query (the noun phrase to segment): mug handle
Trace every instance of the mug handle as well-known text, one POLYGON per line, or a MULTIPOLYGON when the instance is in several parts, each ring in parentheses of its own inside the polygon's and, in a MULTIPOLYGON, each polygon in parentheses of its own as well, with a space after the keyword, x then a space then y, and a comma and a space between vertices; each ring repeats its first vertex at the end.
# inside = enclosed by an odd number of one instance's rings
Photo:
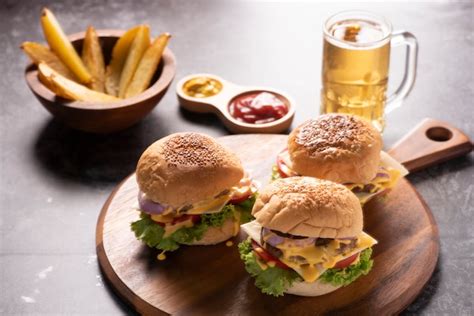
POLYGON ((405 69, 404 76, 399 87, 396 90, 396 91, 387 98, 386 109, 385 108, 386 113, 389 113, 400 106, 411 90, 415 82, 417 66, 418 44, 414 35, 409 32, 403 31, 399 31, 392 34, 391 45, 393 47, 404 45, 406 46, 406 50, 405 69))

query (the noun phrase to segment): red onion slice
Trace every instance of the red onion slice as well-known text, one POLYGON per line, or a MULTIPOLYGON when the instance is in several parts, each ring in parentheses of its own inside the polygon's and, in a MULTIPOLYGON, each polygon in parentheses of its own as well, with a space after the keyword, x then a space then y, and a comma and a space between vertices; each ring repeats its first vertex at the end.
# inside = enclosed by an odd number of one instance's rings
POLYGON ((262 228, 262 236, 265 237, 270 236, 267 238, 265 238, 266 242, 267 243, 274 247, 284 242, 285 238, 282 237, 277 235, 270 230, 270 229, 263 227, 262 228))
POLYGON ((315 245, 316 238, 314 238, 308 237, 310 238, 300 239, 292 239, 290 242, 291 245, 294 246, 299 247, 303 247, 313 245, 315 245))
POLYGON ((163 213, 166 208, 166 207, 147 198, 146 197, 144 193, 140 191, 138 194, 138 198, 140 209, 145 213, 154 215, 158 215, 163 213))
POLYGON ((309 238, 297 239, 285 238, 277 235, 267 228, 263 228, 263 236, 265 236, 269 235, 269 237, 265 239, 267 243, 274 247, 286 241, 288 245, 290 245, 296 247, 302 247, 310 245, 314 245, 316 238, 309 238))
POLYGON ((272 234, 266 241, 267 243, 274 247, 275 247, 280 244, 284 242, 284 238, 279 236, 275 234, 272 234))
POLYGON ((379 171, 376 175, 376 178, 390 178, 390 175, 386 173, 380 172, 379 171))

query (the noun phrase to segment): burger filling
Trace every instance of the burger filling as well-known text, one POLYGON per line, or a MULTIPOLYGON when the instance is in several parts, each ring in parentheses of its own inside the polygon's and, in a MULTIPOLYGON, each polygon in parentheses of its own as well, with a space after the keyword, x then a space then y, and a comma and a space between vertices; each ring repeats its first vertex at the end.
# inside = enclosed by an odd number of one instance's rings
POLYGON ((138 239, 143 241, 150 247, 159 249, 165 251, 173 251, 179 248, 180 244, 190 244, 201 239, 206 230, 211 227, 222 227, 227 220, 233 220, 234 226, 234 235, 238 235, 240 223, 245 223, 253 219, 251 215, 251 210, 255 201, 255 195, 256 189, 250 178, 245 177, 237 186, 223 191, 212 198, 192 204, 186 204, 176 207, 161 204, 150 200, 143 192, 139 192, 138 198, 139 202, 140 219, 131 224, 131 228, 138 239))
POLYGON ((264 293, 276 296, 280 296, 296 281, 312 282, 319 281, 337 286, 344 286, 349 284, 360 276, 368 273, 372 267, 371 252, 371 247, 378 242, 365 232, 356 237, 340 239, 315 238, 296 236, 264 228, 254 221, 241 226, 243 230, 249 235, 248 239, 239 245, 239 250, 248 272, 256 278, 256 284, 264 293))
MULTIPOLYGON (((382 150, 381 155, 380 165, 375 177, 368 183, 345 183, 344 185, 347 187, 358 197, 362 204, 366 203, 369 199, 379 193, 389 190, 394 187, 397 181, 402 177, 409 173, 404 167, 382 150)), ((294 176, 298 176, 298 174, 293 170, 291 160, 287 149, 286 149, 277 156, 277 164, 273 167, 272 174, 272 180, 294 176)))

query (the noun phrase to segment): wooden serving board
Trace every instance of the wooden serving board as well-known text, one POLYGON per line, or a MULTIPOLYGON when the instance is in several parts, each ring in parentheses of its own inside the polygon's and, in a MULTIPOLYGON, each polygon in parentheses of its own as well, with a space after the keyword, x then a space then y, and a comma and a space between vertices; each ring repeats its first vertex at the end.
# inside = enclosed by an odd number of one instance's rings
MULTIPOLYGON (((367 204, 364 210, 364 230, 377 239, 379 243, 373 249, 374 266, 371 272, 348 286, 321 297, 308 298, 289 295, 277 298, 262 294, 254 285, 254 281, 245 270, 237 249, 237 243, 246 237, 242 233, 234 239, 234 245, 229 248, 225 245, 184 247, 173 253, 168 253, 165 261, 157 261, 158 250, 150 249, 137 240, 130 229, 130 223, 138 219, 139 213, 131 208, 136 205, 137 189, 135 175, 131 175, 116 187, 106 202, 99 216, 96 233, 97 251, 100 266, 106 279, 119 296, 141 314, 215 315, 269 315, 274 314, 297 315, 313 315, 325 313, 350 314, 392 314, 400 312, 413 301, 430 278, 437 261, 439 250, 438 230, 432 214, 423 200, 407 180, 403 179, 385 199, 376 199, 367 204)), ((238 135, 222 137, 219 141, 235 151, 240 157, 246 169, 263 185, 268 183, 276 154, 286 146, 287 135, 262 135, 238 135)))

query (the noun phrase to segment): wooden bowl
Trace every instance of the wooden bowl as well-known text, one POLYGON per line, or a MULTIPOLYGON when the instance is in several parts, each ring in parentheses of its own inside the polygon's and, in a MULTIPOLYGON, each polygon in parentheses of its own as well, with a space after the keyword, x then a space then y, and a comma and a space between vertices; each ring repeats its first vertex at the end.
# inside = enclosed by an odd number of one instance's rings
POLYGON ((233 133, 281 133, 287 131, 290 127, 294 117, 295 111, 295 101, 287 94, 282 91, 267 87, 249 86, 241 86, 228 81, 216 75, 204 73, 187 75, 179 81, 176 87, 176 93, 181 106, 189 111, 200 113, 213 113, 217 115, 229 131, 233 133), (246 94, 255 92, 269 92, 275 95, 285 104, 288 109, 288 113, 281 118, 272 122, 261 124, 251 124, 238 120, 231 115, 229 111, 229 105, 235 98, 246 94), (202 77, 214 79, 222 84, 222 89, 216 95, 203 98, 192 97, 188 95, 182 90, 186 82, 197 77, 202 77))
MULTIPOLYGON (((166 48, 163 55, 150 87, 139 95, 115 102, 104 103, 71 101, 60 98, 39 81, 37 67, 33 63, 27 66, 25 72, 25 79, 30 89, 40 102, 51 114, 69 127, 88 132, 99 133, 106 133, 115 132, 131 126, 136 123, 149 113, 158 103, 162 99, 175 75, 176 67, 175 57, 171 50, 166 48)), ((103 50, 105 63, 109 63, 112 49, 119 38, 124 32, 120 30, 98 30, 97 32, 103 50)), ((85 31, 68 36, 76 50, 81 53, 85 31)))

